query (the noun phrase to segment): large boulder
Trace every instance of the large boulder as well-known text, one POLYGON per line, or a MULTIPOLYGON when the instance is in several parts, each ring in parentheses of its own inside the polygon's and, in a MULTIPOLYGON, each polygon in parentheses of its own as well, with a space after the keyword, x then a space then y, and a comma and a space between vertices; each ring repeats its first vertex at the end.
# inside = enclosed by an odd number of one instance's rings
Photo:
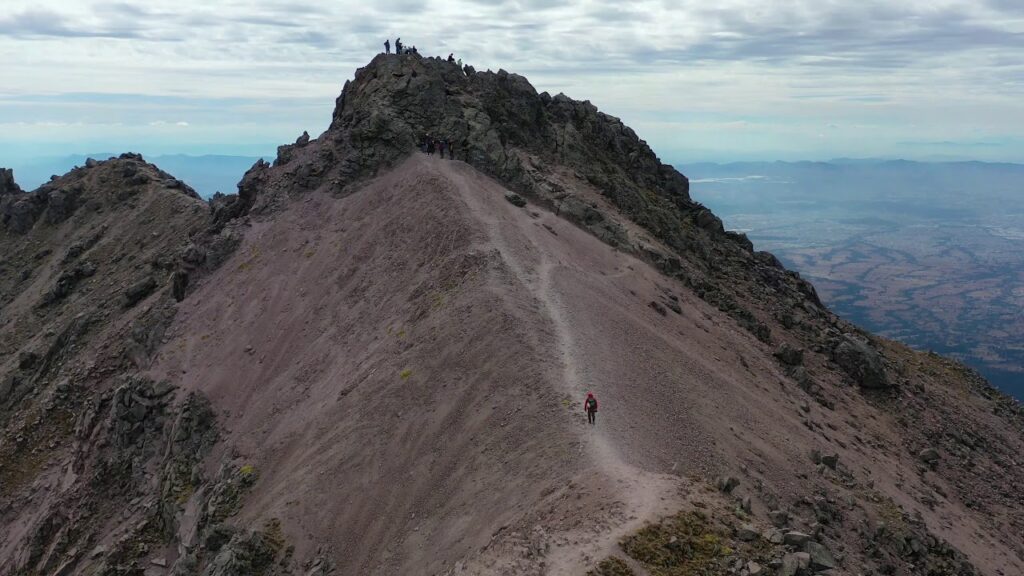
POLYGON ((810 555, 810 568, 816 572, 830 570, 836 567, 836 562, 830 551, 824 546, 816 542, 808 542, 804 550, 810 555))
POLYGON ((875 389, 887 388, 890 384, 886 375, 881 355, 865 340, 847 332, 833 349, 832 358, 846 374, 864 388, 875 389))
POLYGON ((801 349, 792 347, 787 343, 782 343, 773 354, 782 364, 789 366, 797 366, 802 364, 804 351, 801 349))
MULTIPOLYGON (((23 234, 31 230, 45 208, 45 203, 35 194, 24 194, 12 180, 5 194, 0 192, 0 222, 9 229, 18 234, 23 234)), ((1 181, 0 186, 4 186, 1 181)))

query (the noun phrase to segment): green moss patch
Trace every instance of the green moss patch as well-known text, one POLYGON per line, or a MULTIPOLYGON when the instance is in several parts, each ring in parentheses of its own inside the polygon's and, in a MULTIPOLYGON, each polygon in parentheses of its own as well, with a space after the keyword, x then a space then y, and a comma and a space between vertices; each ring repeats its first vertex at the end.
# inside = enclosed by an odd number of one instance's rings
POLYGON ((587 576, 636 576, 634 571, 622 559, 613 556, 600 562, 596 569, 587 572, 587 576))
POLYGON ((621 543, 622 549, 632 558, 642 563, 653 576, 713 576, 721 573, 725 562, 734 552, 728 545, 730 539, 723 529, 713 525, 703 513, 689 510, 668 518, 658 524, 649 524, 634 534, 625 538, 621 543))

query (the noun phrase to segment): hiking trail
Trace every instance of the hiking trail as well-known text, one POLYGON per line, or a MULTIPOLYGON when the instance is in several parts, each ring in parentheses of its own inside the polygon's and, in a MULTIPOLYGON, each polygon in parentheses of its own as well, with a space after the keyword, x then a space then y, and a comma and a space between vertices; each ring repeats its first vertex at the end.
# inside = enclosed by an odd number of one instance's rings
MULTIPOLYGON (((485 224, 490 247, 497 250, 505 264, 540 304, 543 312, 553 325, 563 370, 560 391, 569 398, 571 408, 581 406, 587 390, 582 378, 579 352, 575 343, 574 330, 564 299, 556 286, 555 277, 562 264, 541 242, 534 240, 535 231, 531 220, 524 218, 504 218, 485 205, 482 195, 506 191, 495 183, 496 190, 473 189, 459 169, 463 163, 436 164, 438 174, 454 183, 461 198, 480 222, 485 224), (526 250, 511 244, 502 229, 504 224, 518 227, 524 238, 531 239, 526 250), (533 272, 525 262, 531 259, 540 261, 533 272)), ((598 534, 591 532, 570 535, 576 542, 553 546, 547 557, 547 573, 553 576, 580 574, 591 563, 616 553, 619 540, 670 510, 669 505, 677 499, 678 477, 647 472, 626 462, 602 426, 599 411, 598 424, 590 427, 580 417, 579 436, 581 454, 613 487, 611 498, 621 506, 621 515, 598 534)))

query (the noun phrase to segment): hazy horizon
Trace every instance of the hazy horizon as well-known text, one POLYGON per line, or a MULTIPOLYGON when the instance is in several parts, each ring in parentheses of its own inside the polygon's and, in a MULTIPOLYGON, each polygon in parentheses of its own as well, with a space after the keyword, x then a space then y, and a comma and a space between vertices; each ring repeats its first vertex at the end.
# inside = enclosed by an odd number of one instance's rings
MULTIPOLYGON (((77 152, 66 154, 29 158, 23 161, 0 163, 0 167, 13 169, 16 182, 25 190, 32 190, 45 183, 53 176, 60 176, 76 166, 82 165, 87 158, 102 160, 128 152, 142 153, 147 161, 156 163, 159 167, 190 184, 206 198, 216 192, 233 193, 235 183, 253 163, 260 159, 273 162, 277 151, 260 154, 191 154, 179 152, 175 153, 152 154, 138 149, 120 151, 96 151, 85 153, 77 152), (196 163, 203 163, 202 175, 196 178, 197 171, 195 167, 196 163), (213 166, 214 161, 221 161, 225 166, 213 166)), ((892 157, 852 158, 814 158, 792 159, 680 161, 661 159, 690 178, 692 183, 703 183, 702 179, 694 179, 691 170, 708 166, 767 165, 778 163, 796 164, 812 163, 863 162, 867 163, 906 162, 935 165, 974 162, 985 164, 1008 164, 1024 166, 1024 162, 993 162, 968 158, 939 158, 928 160, 913 160, 906 158, 892 157)))

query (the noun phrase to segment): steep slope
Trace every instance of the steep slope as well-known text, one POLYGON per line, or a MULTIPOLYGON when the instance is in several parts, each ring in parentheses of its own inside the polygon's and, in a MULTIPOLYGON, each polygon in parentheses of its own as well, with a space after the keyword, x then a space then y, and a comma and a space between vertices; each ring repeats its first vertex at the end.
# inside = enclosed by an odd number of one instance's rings
POLYGON ((329 130, 281 148, 274 164, 257 163, 239 183, 239 193, 204 204, 137 156, 88 166, 28 195, 0 177, 5 267, 24 269, 41 245, 88 255, 98 272, 62 274, 52 254, 37 282, 3 278, 3 376, 19 390, 33 358, 40 321, 71 320, 33 377, 34 392, 8 401, 0 461, 0 570, 24 574, 576 574, 618 566, 637 574, 683 574, 699 561, 707 573, 771 573, 1016 574, 1024 567, 1024 500, 1012 487, 1024 480, 1022 408, 955 363, 866 335, 823 308, 812 288, 690 199, 685 178, 661 162, 633 132, 588 104, 537 93, 518 75, 461 70, 438 59, 381 55, 346 84, 329 130), (459 160, 427 157, 414 151, 424 132, 453 138, 459 160), (587 426, 580 405, 587 389, 602 401, 597 426, 587 426), (91 198, 118 197, 123 189, 139 196, 84 212, 91 198), (103 224, 109 228, 86 252, 68 248, 103 224), (76 331, 82 311, 101 315, 88 332, 76 331), (71 220, 46 220, 75 196, 71 220), (141 281, 141 298, 124 293, 141 281))
POLYGON ((0 572, 9 573, 16 566, 37 567, 40 573, 52 573, 66 562, 64 546, 74 544, 73 532, 88 533, 90 519, 120 513, 119 484, 135 482, 131 455, 111 453, 89 436, 99 424, 123 375, 148 365, 175 310, 167 281, 190 236, 201 232, 208 218, 208 208, 190 189, 133 154, 103 162, 92 161, 28 194, 11 185, 0 191, 0 209, 4 224, 0 231, 0 421, 3 425, 0 446, 0 572))

